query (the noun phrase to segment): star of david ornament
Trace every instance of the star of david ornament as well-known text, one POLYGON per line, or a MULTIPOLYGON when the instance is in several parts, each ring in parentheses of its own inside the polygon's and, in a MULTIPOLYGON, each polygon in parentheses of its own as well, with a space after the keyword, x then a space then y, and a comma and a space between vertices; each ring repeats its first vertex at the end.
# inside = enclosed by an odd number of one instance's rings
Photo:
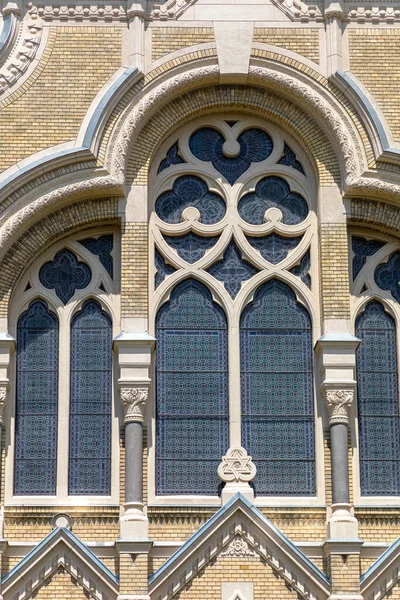
POLYGON ((234 445, 229 448, 226 455, 222 457, 222 461, 218 468, 218 475, 221 480, 227 483, 235 482, 239 483, 240 482, 247 483, 253 480, 256 474, 256 467, 252 461, 252 457, 248 455, 246 450, 242 447, 238 445, 234 445))

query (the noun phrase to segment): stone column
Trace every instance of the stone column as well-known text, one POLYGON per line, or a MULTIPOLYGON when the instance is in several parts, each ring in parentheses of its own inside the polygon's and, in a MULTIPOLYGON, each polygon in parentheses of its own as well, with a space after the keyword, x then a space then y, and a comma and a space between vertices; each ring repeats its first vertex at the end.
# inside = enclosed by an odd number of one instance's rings
POLYGON ((145 68, 144 60, 145 54, 144 34, 145 32, 146 0, 128 0, 127 15, 129 26, 129 47, 128 51, 129 57, 129 65, 137 68, 143 75, 145 68))
POLYGON ((114 346, 118 354, 119 374, 118 384, 122 406, 124 411, 125 441, 125 497, 120 520, 120 537, 116 544, 119 552, 120 560, 120 594, 117 600, 150 600, 148 593, 148 553, 153 543, 148 538, 148 521, 143 500, 143 429, 146 405, 149 397, 151 357, 155 342, 154 338, 146 333, 121 333, 114 341, 114 346))

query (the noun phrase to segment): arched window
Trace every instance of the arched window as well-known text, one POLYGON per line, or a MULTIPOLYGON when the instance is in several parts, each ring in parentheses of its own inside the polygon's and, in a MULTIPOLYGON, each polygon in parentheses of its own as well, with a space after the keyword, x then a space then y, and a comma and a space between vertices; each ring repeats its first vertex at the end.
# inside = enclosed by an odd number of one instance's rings
POLYGON ((93 496, 101 504, 113 502, 118 498, 118 480, 113 476, 112 461, 116 467, 118 460, 118 448, 112 453, 112 433, 118 438, 118 427, 112 411, 112 348, 113 330, 111 314, 118 314, 115 292, 113 262, 114 234, 102 234, 90 238, 75 236, 66 246, 49 251, 44 259, 39 259, 27 270, 16 291, 13 308, 18 316, 18 304, 28 308, 17 319, 17 380, 14 440, 10 460, 14 460, 14 477, 13 492, 6 492, 12 502, 35 503, 33 496, 52 496, 55 503, 63 504, 78 496, 93 496))
POLYGON ((311 317, 303 305, 313 307, 313 314, 318 320, 317 224, 315 210, 316 195, 312 169, 300 147, 275 127, 258 119, 223 120, 219 117, 208 117, 189 125, 166 141, 152 167, 150 195, 154 204, 150 220, 150 248, 151 266, 150 295, 151 331, 157 338, 157 374, 155 423, 153 432, 156 443, 150 449, 150 463, 156 484, 148 486, 152 502, 164 502, 157 496, 174 495, 174 501, 180 503, 179 495, 203 494, 216 496, 210 502, 217 502, 217 467, 230 446, 242 445, 252 455, 258 470, 254 483, 258 495, 288 497, 317 495, 315 444, 311 317))
POLYGON ((228 370, 227 323, 223 310, 213 301, 207 288, 197 281, 190 279, 178 285, 173 291, 170 299, 158 312, 156 324, 157 346, 157 410, 156 443, 157 447, 156 488, 158 494, 216 494, 218 489, 217 468, 221 457, 228 445, 228 370))
POLYGON ((357 378, 360 474, 361 494, 368 496, 378 496, 400 495, 400 467, 398 369, 396 330, 394 319, 387 313, 380 302, 373 300, 367 304, 364 311, 356 318, 356 335, 361 341, 357 353, 357 378))
POLYGON ((110 318, 101 308, 100 304, 92 299, 83 304, 82 310, 76 314, 71 324, 70 392, 69 495, 80 495, 84 494, 103 495, 110 495, 111 473, 111 409, 112 387, 112 326, 110 318))
POLYGON ((15 434, 15 462, 14 493, 18 495, 43 495, 56 493, 57 471, 58 405, 58 363, 59 329, 57 317, 41 299, 30 303, 28 310, 19 317, 17 328, 17 380, 15 434))
POLYGON ((240 325, 241 383, 242 409, 242 435, 243 445, 251 454, 257 466, 258 474, 256 481, 256 493, 268 495, 314 495, 316 490, 313 391, 313 364, 311 322, 307 311, 298 303, 292 290, 279 280, 270 280, 258 289, 252 302, 243 310, 240 325))

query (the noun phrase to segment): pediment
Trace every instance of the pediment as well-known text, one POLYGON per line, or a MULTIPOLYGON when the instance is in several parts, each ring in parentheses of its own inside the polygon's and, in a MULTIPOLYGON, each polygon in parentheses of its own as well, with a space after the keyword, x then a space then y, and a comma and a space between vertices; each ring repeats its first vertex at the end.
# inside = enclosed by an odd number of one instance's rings
POLYGON ((48 536, 21 560, 2 580, 2 592, 4 600, 22 600, 31 596, 45 583, 62 570, 70 575, 75 582, 92 598, 96 600, 116 600, 118 593, 118 581, 116 577, 75 535, 65 528, 56 528, 48 536))
POLYGON ((329 596, 329 582, 323 573, 295 546, 253 505, 239 494, 223 507, 164 564, 151 578, 149 588, 150 597, 160 600, 173 597, 195 579, 198 574, 219 558, 245 559, 259 557, 286 586, 290 586, 299 596, 308 600, 326 600, 329 596))

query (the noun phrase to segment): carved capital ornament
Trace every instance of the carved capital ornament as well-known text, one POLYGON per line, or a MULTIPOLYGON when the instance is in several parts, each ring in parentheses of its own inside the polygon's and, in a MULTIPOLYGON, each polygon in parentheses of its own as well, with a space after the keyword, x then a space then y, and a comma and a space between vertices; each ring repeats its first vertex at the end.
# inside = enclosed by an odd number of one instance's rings
POLYGON ((354 389, 328 389, 325 393, 325 401, 330 417, 330 425, 339 423, 348 424, 349 420, 349 411, 354 399, 354 389))
POLYGON ((124 420, 125 424, 132 422, 143 422, 144 416, 144 411, 148 396, 148 387, 122 387, 120 391, 121 402, 124 409, 124 420))

